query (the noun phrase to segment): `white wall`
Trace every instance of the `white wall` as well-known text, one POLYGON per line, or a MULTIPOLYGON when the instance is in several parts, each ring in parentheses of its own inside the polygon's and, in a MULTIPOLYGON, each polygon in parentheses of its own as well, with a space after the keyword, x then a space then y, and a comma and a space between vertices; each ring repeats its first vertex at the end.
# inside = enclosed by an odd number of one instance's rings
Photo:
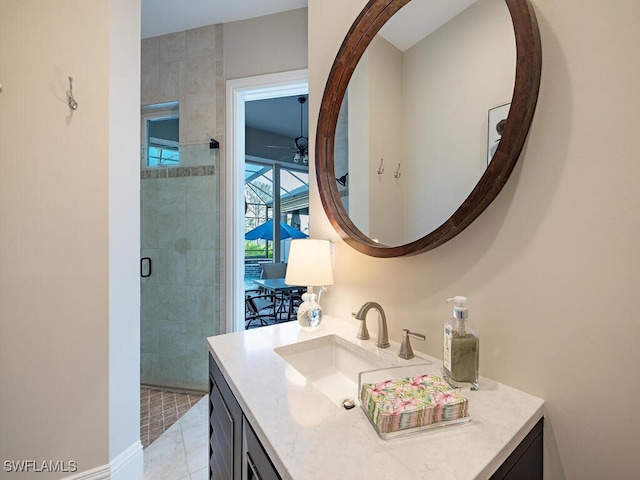
MULTIPOLYGON (((123 176, 127 154, 137 164, 137 126, 131 122, 138 109, 139 1, 99 0, 92 2, 32 0, 11 0, 4 2, 0 23, 0 68, 3 91, 0 95, 0 169, 0 376, 2 383, 0 390, 0 451, 4 460, 76 461, 78 471, 99 470, 109 472, 109 462, 139 443, 139 393, 135 370, 120 377, 124 365, 137 367, 139 360, 136 343, 138 323, 138 288, 129 289, 131 270, 137 282, 137 188, 123 176), (70 75, 74 77, 73 90, 80 107, 72 113, 66 99, 70 75), (118 336, 110 340, 111 327, 117 329, 118 336), (118 30, 126 20, 127 33, 118 30), (123 131, 132 124, 133 134, 123 131), (118 128, 115 116, 124 121, 118 128)), ((59 472, 41 478, 60 478, 70 474, 59 472)))
POLYGON ((109 458, 112 480, 127 480, 137 478, 143 470, 143 457, 140 436, 140 311, 139 260, 140 254, 140 189, 138 157, 140 135, 139 122, 140 89, 130 87, 140 84, 140 0, 110 0, 109 75, 109 205, 109 398, 109 458))
MULTIPOLYGON (((399 342, 401 327, 427 334, 426 352, 441 357, 442 327, 451 312, 444 299, 458 293, 469 296, 471 315, 481 330, 481 374, 544 398, 547 402, 545 433, 545 479, 633 479, 640 468, 640 457, 636 454, 638 422, 632 415, 640 390, 637 380, 640 361, 640 330, 635 304, 640 276, 640 188, 640 164, 636 158, 640 147, 640 98, 637 91, 640 63, 633 61, 640 38, 640 4, 628 0, 609 4, 594 0, 534 0, 542 37, 543 73, 539 102, 529 137, 515 171, 496 201, 464 232, 441 247, 413 258, 387 259, 366 258, 341 242, 324 216, 316 190, 311 194, 312 236, 335 240, 336 282, 323 297, 326 312, 346 318, 366 300, 378 300, 386 309, 391 338, 399 342)), ((344 36, 366 0, 309 0, 310 139, 316 138, 314 124, 329 69, 344 36)))

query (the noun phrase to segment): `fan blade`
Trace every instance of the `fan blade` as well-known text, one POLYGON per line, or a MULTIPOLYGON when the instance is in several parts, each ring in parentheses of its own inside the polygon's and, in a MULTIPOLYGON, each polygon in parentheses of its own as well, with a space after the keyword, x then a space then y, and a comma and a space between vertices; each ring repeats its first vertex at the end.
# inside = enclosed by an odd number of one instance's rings
POLYGON ((265 147, 269 148, 286 149, 293 151, 297 150, 296 149, 292 147, 279 146, 271 145, 266 145, 265 147))

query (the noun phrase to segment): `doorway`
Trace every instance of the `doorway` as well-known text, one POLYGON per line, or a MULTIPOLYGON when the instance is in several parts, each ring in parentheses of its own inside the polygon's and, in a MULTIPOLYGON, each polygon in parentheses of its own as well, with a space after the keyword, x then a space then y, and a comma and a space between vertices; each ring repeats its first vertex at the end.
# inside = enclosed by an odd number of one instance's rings
POLYGON ((246 160, 245 141, 245 102, 281 97, 304 95, 308 94, 308 70, 294 71, 227 81, 226 92, 227 158, 226 185, 226 212, 225 225, 227 234, 225 244, 227 263, 225 267, 225 277, 226 291, 225 298, 226 328, 227 332, 244 330, 244 290, 245 255, 244 248, 245 224, 245 164, 246 160))

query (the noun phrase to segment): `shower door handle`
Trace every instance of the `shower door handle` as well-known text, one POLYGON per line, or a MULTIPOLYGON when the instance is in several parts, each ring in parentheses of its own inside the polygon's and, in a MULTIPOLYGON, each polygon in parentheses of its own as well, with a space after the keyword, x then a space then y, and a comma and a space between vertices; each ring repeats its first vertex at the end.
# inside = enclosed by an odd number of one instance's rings
POLYGON ((147 278, 151 276, 152 272, 152 261, 150 257, 142 257, 140 260, 140 274, 141 278, 147 278), (145 263, 147 268, 145 270, 145 263), (146 270, 146 275, 145 273, 146 270))

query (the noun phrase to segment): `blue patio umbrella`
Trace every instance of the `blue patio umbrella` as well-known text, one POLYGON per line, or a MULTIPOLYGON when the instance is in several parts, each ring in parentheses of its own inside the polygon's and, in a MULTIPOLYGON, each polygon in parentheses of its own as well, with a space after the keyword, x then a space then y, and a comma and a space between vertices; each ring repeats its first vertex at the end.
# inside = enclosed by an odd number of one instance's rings
MULTIPOLYGON (((254 228, 245 234, 245 240, 257 240, 259 239, 273 241, 273 219, 272 219, 254 228)), ((309 237, 305 233, 281 221, 280 224, 280 239, 283 240, 289 238, 304 238, 309 237)))

